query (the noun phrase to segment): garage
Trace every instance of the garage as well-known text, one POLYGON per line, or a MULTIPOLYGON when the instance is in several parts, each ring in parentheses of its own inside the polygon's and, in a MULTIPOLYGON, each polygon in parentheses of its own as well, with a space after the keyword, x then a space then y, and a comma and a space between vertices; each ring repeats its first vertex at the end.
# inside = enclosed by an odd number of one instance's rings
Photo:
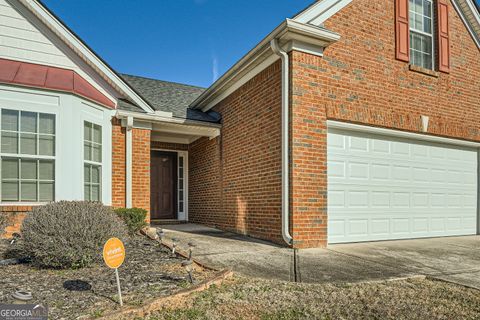
POLYGON ((478 165, 476 145, 472 143, 384 129, 350 125, 346 128, 332 122, 329 126, 327 138, 328 174, 328 243, 337 243, 465 235, 477 234, 477 169, 478 165))

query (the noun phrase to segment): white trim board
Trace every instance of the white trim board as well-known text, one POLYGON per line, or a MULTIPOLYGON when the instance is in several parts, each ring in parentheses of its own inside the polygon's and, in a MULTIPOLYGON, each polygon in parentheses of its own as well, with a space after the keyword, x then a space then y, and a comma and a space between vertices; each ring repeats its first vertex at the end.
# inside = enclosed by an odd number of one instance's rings
POLYGON ((380 135, 397 137, 398 138, 402 138, 420 140, 453 145, 475 148, 480 148, 480 143, 457 139, 448 138, 436 136, 425 134, 421 134, 397 130, 395 129, 389 129, 378 127, 374 127, 344 122, 329 120, 327 120, 327 129, 336 129, 356 131, 370 133, 380 135))
POLYGON ((292 19, 302 23, 306 23, 321 26, 325 21, 348 5, 353 0, 325 0, 321 1, 318 1, 292 19))

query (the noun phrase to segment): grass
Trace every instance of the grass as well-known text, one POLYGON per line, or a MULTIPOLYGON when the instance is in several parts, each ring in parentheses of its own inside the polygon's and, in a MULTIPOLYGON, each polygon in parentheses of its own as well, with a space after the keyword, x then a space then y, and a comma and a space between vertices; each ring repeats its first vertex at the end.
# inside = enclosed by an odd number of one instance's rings
POLYGON ((307 284, 244 278, 238 276, 219 286, 215 286, 205 291, 194 294, 152 315, 148 320, 217 319, 257 319, 261 320, 328 319, 480 319, 480 291, 440 281, 416 278, 404 280, 344 285, 322 284, 307 284))

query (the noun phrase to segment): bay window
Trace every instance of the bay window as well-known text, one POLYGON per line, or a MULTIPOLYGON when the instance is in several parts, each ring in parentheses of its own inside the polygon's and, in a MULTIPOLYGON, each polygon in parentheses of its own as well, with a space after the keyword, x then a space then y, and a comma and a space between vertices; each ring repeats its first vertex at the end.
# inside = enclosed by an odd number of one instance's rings
POLYGON ((1 202, 47 202, 55 200, 55 115, 51 114, 7 109, 1 109, 0 133, 1 142, 0 152, 1 164, 1 191, 0 196, 1 202))
POLYGON ((84 199, 88 201, 101 201, 101 180, 102 158, 102 130, 101 126, 85 121, 84 124, 84 199))

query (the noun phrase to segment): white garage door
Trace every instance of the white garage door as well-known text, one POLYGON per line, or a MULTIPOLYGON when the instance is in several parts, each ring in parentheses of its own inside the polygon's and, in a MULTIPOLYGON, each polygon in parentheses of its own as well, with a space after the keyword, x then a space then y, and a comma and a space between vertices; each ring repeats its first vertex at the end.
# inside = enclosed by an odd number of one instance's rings
POLYGON ((333 243, 443 236, 476 234, 477 221, 477 150, 445 144, 406 139, 335 129, 330 129, 328 133, 328 242, 333 243))

